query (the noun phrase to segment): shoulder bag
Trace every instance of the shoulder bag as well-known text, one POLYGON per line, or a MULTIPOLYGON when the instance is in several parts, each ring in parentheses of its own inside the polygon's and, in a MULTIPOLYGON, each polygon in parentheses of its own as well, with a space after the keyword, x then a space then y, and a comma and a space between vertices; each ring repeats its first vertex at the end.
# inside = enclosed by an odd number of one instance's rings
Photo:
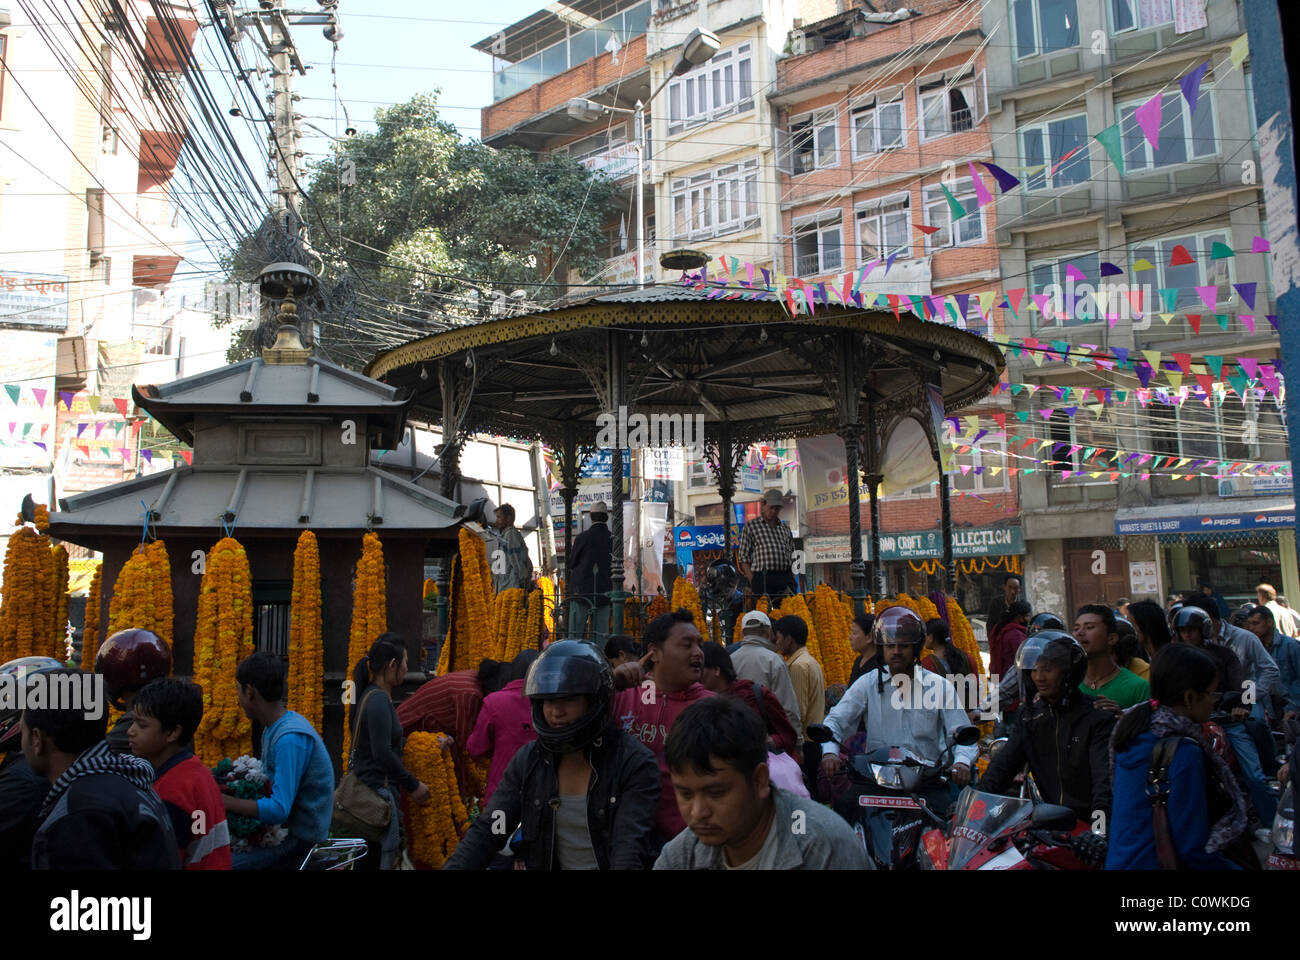
POLYGON ((359 836, 374 844, 380 842, 388 829, 392 813, 390 802, 364 783, 355 772, 355 755, 363 721, 366 702, 376 690, 372 688, 362 699, 358 713, 357 729, 349 756, 348 769, 335 791, 332 824, 335 830, 353 836, 359 836))

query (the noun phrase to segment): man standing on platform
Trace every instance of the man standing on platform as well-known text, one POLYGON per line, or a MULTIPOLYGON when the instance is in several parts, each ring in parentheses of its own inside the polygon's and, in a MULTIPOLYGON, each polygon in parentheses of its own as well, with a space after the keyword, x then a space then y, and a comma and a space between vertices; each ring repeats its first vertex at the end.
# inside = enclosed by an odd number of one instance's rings
POLYGON ((787 593, 797 593, 797 582, 791 571, 793 559, 793 537, 788 526, 778 518, 784 501, 780 490, 770 488, 764 492, 760 519, 744 524, 739 543, 739 560, 742 572, 750 582, 754 597, 763 596, 778 599, 787 593))
POLYGON ((507 503, 498 507, 493 525, 500 554, 491 557, 491 569, 495 590, 499 593, 511 589, 532 590, 532 564, 521 531, 514 525, 516 513, 512 505, 507 503))
POLYGON ((995 597, 991 602, 986 615, 986 629, 990 637, 994 631, 999 625, 1012 604, 1020 598, 1021 582, 1017 576, 1008 574, 1004 579, 1003 592, 995 597))
POLYGON ((610 605, 608 594, 611 590, 611 559, 612 539, 607 524, 609 509, 605 501, 597 501, 591 508, 591 528, 579 535, 574 542, 571 572, 569 626, 569 637, 576 639, 586 639, 587 623, 590 618, 593 622, 591 641, 602 649, 609 635, 610 605))

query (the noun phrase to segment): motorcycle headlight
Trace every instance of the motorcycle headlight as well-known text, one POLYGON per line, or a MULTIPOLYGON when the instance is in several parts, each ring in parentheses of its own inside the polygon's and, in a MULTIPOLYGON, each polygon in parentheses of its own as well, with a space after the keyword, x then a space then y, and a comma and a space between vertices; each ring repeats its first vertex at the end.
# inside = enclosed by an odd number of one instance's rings
POLYGON ((1277 851, 1284 854, 1293 855, 1294 851, 1294 816, 1285 817, 1282 810, 1275 817, 1272 829, 1272 841, 1277 851))

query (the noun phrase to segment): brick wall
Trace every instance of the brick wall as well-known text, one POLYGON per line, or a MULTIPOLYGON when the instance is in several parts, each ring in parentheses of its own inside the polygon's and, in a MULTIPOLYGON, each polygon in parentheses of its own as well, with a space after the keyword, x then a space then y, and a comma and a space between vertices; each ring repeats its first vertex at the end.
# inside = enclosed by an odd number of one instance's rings
MULTIPOLYGON (((646 36, 642 35, 634 39, 619 52, 617 64, 611 53, 605 53, 533 86, 511 97, 481 109, 481 137, 486 139, 535 115, 564 104, 571 98, 584 96, 596 89, 634 76, 646 68, 646 36)), ((642 78, 637 84, 648 82, 642 78)))

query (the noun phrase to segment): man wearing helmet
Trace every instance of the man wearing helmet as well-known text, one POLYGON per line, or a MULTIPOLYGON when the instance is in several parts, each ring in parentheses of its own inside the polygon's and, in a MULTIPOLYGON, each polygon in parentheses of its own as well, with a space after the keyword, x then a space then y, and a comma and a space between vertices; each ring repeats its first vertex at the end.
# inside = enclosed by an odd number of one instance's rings
POLYGON ((1043 800, 1071 808, 1080 819, 1092 822, 1099 811, 1109 818, 1111 800, 1108 744, 1115 720, 1109 712, 1095 709, 1095 698, 1078 690, 1088 665, 1086 652, 1071 638, 1062 632, 1042 631, 1033 640, 1042 643, 1032 664, 1032 687, 1037 692, 1022 709, 1008 741, 995 756, 980 782, 980 789, 993 793, 1008 793, 1015 777, 1027 762, 1043 800))
POLYGON ((114 633, 101 646, 96 656, 95 671, 104 675, 109 699, 123 713, 105 737, 113 753, 131 754, 128 732, 134 719, 131 706, 139 690, 152 680, 169 676, 172 668, 171 651, 163 640, 149 630, 131 628, 114 633))
MULTIPOLYGON (((48 780, 33 771, 22 750, 20 722, 21 712, 16 701, 0 710, 0 751, 4 752, 0 764, 0 870, 29 869, 32 840, 37 828, 42 802, 50 787, 48 780)), ((50 657, 22 657, 0 665, 0 683, 10 688, 37 673, 63 669, 63 664, 50 657)))
POLYGON ((531 667, 523 691, 532 703, 532 723, 538 739, 519 748, 507 767, 501 782, 448 861, 444 869, 485 869, 519 827, 514 854, 525 869, 646 869, 651 863, 650 837, 659 800, 658 770, 653 754, 635 738, 619 729, 613 718, 614 684, 609 665, 593 645, 572 639, 552 643, 531 667))
MULTIPOLYGON (((834 742, 823 743, 822 773, 829 778, 835 776, 842 766, 836 743, 843 743, 858 730, 859 721, 865 721, 867 753, 883 747, 903 747, 931 762, 937 762, 960 729, 970 724, 954 686, 948 680, 921 667, 916 662, 925 643, 925 628, 919 616, 905 607, 889 607, 877 617, 874 627, 876 645, 885 665, 860 677, 825 718, 825 725, 832 731, 834 742)), ((977 750, 975 745, 955 747, 952 780, 960 786, 968 785, 977 750)), ((948 796, 946 786, 927 798, 941 810, 947 810, 948 796)))

